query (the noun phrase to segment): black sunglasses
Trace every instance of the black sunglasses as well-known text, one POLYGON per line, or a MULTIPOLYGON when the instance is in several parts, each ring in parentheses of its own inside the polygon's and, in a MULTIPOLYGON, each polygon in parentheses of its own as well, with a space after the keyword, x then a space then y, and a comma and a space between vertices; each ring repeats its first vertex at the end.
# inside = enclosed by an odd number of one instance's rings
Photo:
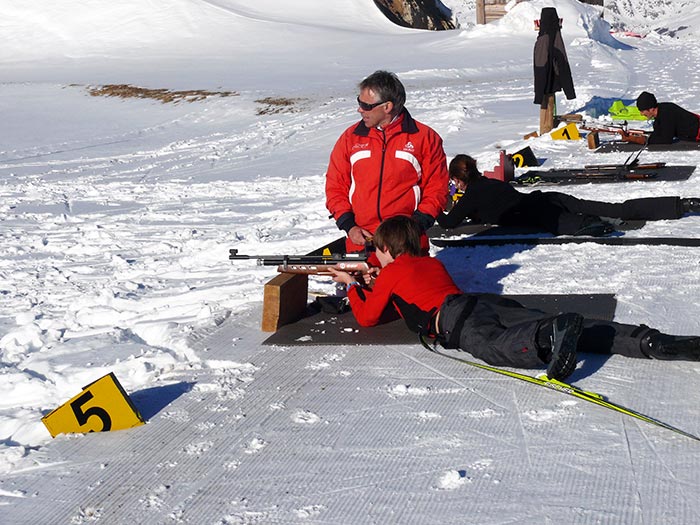
POLYGON ((360 100, 359 96, 358 95, 357 100, 357 101, 359 108, 363 110, 364 111, 370 111, 377 107, 378 106, 387 102, 388 101, 373 103, 372 104, 364 102, 360 100))

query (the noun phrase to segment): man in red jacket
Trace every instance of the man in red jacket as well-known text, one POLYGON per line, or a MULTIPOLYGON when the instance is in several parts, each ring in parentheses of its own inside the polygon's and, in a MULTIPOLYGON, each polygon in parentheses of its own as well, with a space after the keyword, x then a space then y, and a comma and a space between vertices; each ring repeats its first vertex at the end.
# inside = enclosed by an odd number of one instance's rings
POLYGON ((671 336, 642 325, 630 325, 598 320, 588 320, 575 313, 564 313, 556 316, 525 307, 513 300, 489 294, 463 294, 439 260, 420 254, 420 228, 411 217, 397 216, 384 221, 377 229, 373 239, 381 267, 371 289, 356 281, 353 276, 345 272, 333 270, 333 279, 346 285, 352 311, 360 326, 372 326, 378 324, 384 310, 391 303, 410 328, 420 334, 436 338, 445 348, 459 348, 492 365, 522 368, 535 368, 547 364, 547 376, 562 381, 576 369, 576 351, 609 354, 618 354, 638 358, 700 360, 700 337, 671 336))
MULTIPOLYGON (((346 248, 348 252, 361 251, 382 220, 398 215, 413 216, 424 232, 434 223, 435 218, 445 207, 448 190, 448 178, 446 160, 441 137, 431 128, 413 119, 404 106, 406 97, 405 88, 395 74, 385 71, 377 71, 359 83, 358 111, 363 119, 343 133, 333 148, 326 176, 326 205, 340 229, 347 233, 346 248)), ((423 236, 422 243, 425 253, 428 248, 427 237, 423 236)))

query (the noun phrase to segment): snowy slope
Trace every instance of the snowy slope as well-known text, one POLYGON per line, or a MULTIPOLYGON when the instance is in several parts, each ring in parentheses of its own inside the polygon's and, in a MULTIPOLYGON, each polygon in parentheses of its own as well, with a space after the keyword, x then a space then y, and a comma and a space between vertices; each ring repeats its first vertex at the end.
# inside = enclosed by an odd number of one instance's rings
POLYGON ((622 0, 620 1, 606 3, 607 10, 606 15, 615 25, 625 30, 638 32, 642 34, 653 33, 652 36, 661 35, 682 38, 696 38, 698 34, 698 21, 700 17, 700 7, 697 2, 690 0, 667 1, 663 0, 648 1, 634 0, 622 0))
MULTIPOLYGON (((627 29, 691 26, 673 37, 657 32, 643 39, 609 35, 610 16, 572 0, 522 2, 495 24, 436 33, 399 28, 383 19, 371 0, 298 1, 238 0, 153 2, 76 0, 62 3, 5 1, 0 30, 0 247, 0 503, 5 523, 23 523, 32 511, 37 523, 134 522, 163 523, 336 523, 439 522, 693 523, 700 511, 690 488, 697 486, 700 458, 695 443, 570 400, 445 362, 416 347, 264 347, 258 327, 263 283, 273 276, 271 269, 227 261, 230 246, 244 253, 304 253, 340 235, 324 209, 323 184, 328 155, 339 134, 356 120, 356 82, 379 67, 396 71, 407 86, 409 111, 442 134, 448 156, 470 152, 489 170, 503 147, 513 151, 528 145, 553 168, 625 160, 626 154, 592 154, 583 143, 521 138, 538 127, 538 107, 532 104, 533 21, 544 6, 557 4, 578 95, 574 101, 558 97, 559 112, 580 110, 594 97, 633 99, 644 88, 698 111, 698 6, 683 0, 606 2, 627 29), (51 439, 39 418, 107 372, 114 372, 150 421, 133 431, 51 439), (234 94, 178 103, 90 96, 88 88, 113 83, 174 90, 203 89, 234 94), (290 97, 291 106, 272 106, 265 97, 290 97)), ((695 248, 564 246, 436 250, 465 291, 504 293, 616 293, 619 321, 647 324, 672 333, 700 334, 700 259, 695 248)), ((572 380, 697 434, 697 364, 585 358, 572 380)), ((583 185, 561 189, 581 197, 609 200, 658 195, 698 196, 696 172, 689 181, 583 185)), ((700 236, 700 218, 650 223, 635 236, 700 236)), ((697 165, 699 152, 644 154, 644 159, 697 165)), ((468 2, 444 1, 459 14, 470 12, 468 2)), ((329 292, 333 285, 319 278, 311 288, 329 292)))

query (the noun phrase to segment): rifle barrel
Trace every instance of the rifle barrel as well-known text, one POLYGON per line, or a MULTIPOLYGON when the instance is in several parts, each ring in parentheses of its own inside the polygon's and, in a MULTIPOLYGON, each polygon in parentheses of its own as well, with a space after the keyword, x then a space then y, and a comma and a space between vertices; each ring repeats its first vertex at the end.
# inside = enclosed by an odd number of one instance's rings
POLYGON ((230 249, 229 259, 234 260, 257 260, 259 265, 271 266, 295 264, 318 265, 335 265, 344 263, 363 262, 367 261, 367 254, 362 252, 345 254, 317 255, 288 255, 284 254, 262 255, 253 255, 239 254, 237 249, 230 249))

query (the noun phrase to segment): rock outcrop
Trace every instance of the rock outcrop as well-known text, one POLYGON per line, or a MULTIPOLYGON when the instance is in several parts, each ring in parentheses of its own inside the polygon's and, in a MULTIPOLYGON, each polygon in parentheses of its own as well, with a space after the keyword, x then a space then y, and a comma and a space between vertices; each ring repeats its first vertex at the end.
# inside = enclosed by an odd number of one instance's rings
POLYGON ((455 29, 451 10, 444 6, 440 0, 373 0, 378 8, 393 22, 401 26, 419 29, 440 30, 455 29))

